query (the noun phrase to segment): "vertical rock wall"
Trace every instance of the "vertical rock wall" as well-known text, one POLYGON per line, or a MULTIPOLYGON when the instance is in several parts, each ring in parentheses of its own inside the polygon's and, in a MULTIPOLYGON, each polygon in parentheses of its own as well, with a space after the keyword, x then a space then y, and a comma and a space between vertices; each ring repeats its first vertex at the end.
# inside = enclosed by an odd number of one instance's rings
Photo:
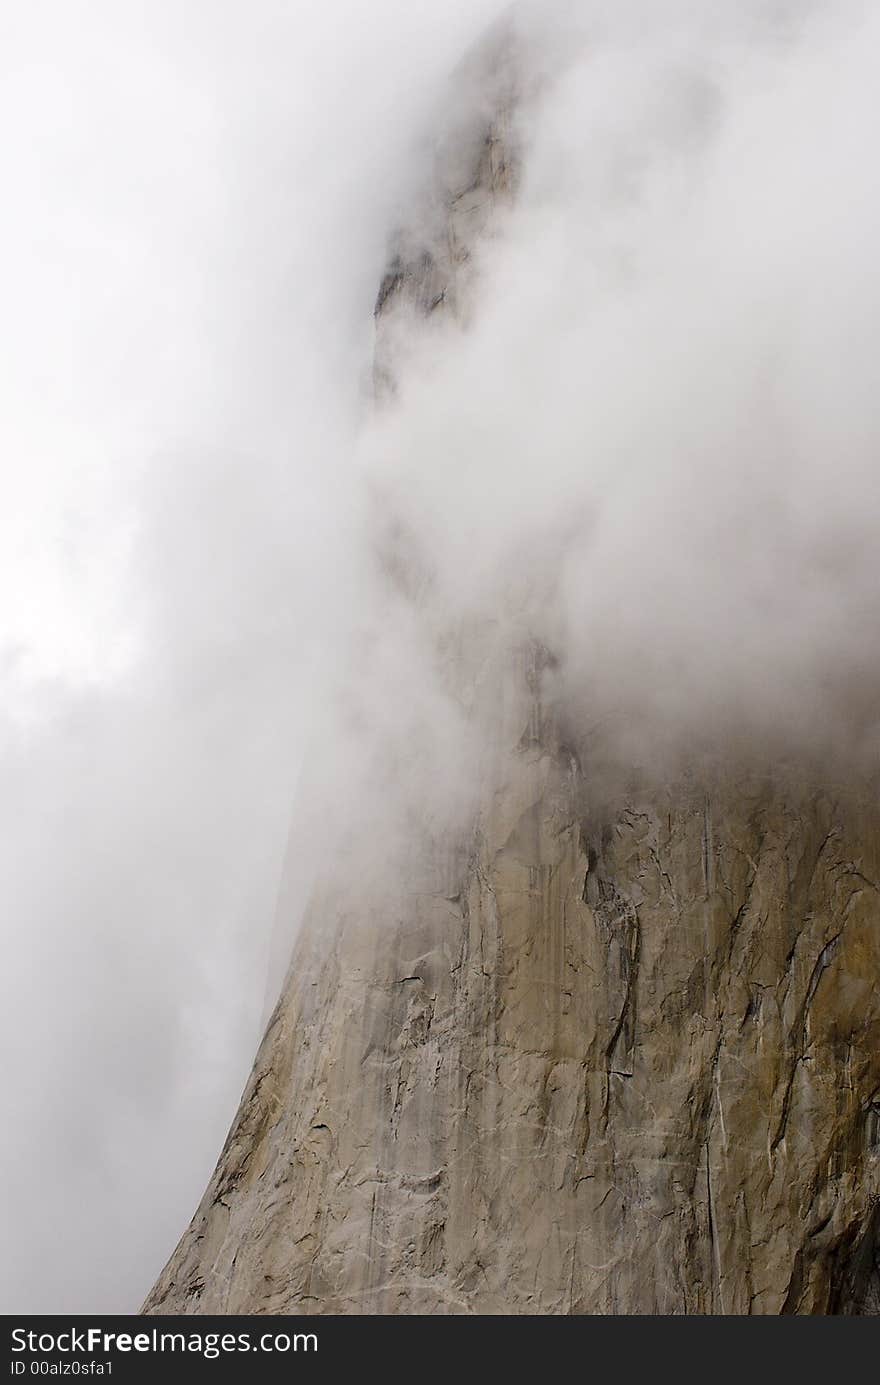
MULTIPOLYGON (((832 786, 786 766, 769 771, 721 760, 660 776, 598 772, 594 744, 569 711, 564 738, 547 696, 549 656, 525 637, 495 682, 499 704, 477 813, 446 841, 413 839, 407 876, 341 901, 329 879, 308 910, 289 976, 213 1179, 187 1232, 144 1307, 152 1313, 822 1313, 878 1311, 880 1161, 880 807, 871 786, 832 786)), ((509 131, 515 73, 495 55, 493 104, 440 160, 422 238, 400 237, 379 293, 376 374, 379 395, 393 389, 396 321, 461 309, 475 237, 485 234, 516 184, 516 153, 509 131)))

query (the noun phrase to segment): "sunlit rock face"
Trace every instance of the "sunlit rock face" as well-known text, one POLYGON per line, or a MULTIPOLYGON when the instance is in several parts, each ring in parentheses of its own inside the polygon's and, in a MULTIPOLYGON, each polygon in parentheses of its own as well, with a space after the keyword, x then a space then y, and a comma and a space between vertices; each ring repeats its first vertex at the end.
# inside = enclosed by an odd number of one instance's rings
MULTIPOLYGON (((599 745, 587 709, 559 708, 552 678, 555 656, 529 637, 480 661, 478 634, 464 632, 457 676, 494 700, 473 810, 440 837, 414 826, 405 869, 358 894, 327 879, 308 907, 290 972, 221 1158, 199 1210, 144 1307, 150 1313, 515 1313, 865 1313, 880 1309, 880 812, 872 786, 744 755, 706 755, 651 771, 618 761, 599 745)), ((462 78, 491 94, 440 157, 418 233, 399 237, 377 297, 376 387, 381 406, 393 393, 400 324, 464 311, 472 251, 515 195, 518 159, 510 110, 523 86, 506 43, 495 40, 462 78)))

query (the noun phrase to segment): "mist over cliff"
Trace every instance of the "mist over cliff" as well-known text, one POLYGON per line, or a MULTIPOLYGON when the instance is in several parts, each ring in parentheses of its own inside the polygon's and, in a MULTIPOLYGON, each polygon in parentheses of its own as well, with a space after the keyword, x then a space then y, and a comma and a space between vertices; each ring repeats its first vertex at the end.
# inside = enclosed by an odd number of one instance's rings
POLYGON ((740 20, 703 31, 691 7, 659 6, 630 30, 624 20, 583 21, 583 41, 549 89, 524 109, 522 180, 502 231, 484 245, 482 270, 466 330, 444 324, 405 364, 397 406, 380 414, 365 443, 366 467, 424 569, 430 603, 455 617, 527 624, 561 658, 565 687, 601 714, 621 710, 712 730, 728 718, 802 731, 805 737, 873 736, 878 652, 871 631, 878 592, 874 544, 880 522, 876 428, 878 279, 872 260, 880 203, 870 164, 877 20, 841 8, 823 10, 789 32, 740 20))
POLYGON ((425 180, 443 129, 480 131, 486 113, 479 88, 450 111, 447 78, 505 6, 335 2, 317 19, 309 6, 219 4, 89 6, 40 4, 8 20, 9 109, 24 137, 8 147, 14 214, 2 235, 14 330, 7 330, 7 594, 2 613, 6 998, 7 1187, 17 1187, 4 1307, 38 1309, 133 1308, 192 1208, 247 1072, 266 1001, 275 998, 308 888, 332 852, 358 889, 405 849, 414 820, 442 830, 473 804, 497 668, 527 641, 547 651, 546 692, 565 714, 607 727, 627 764, 743 741, 762 759, 822 755, 870 773, 876 751, 878 478, 878 189, 872 156, 880 18, 864 4, 590 3, 520 8, 512 22, 511 108, 517 185, 470 259, 467 312, 399 324, 393 343, 394 392, 372 406, 373 310, 401 226, 417 244, 435 234, 425 180))
MULTIPOLYGON (((355 479, 363 495, 353 551, 363 565, 336 698, 328 701, 316 777, 304 799, 315 809, 315 857, 327 812, 354 814, 351 845, 358 888, 427 814, 453 823, 477 785, 507 655, 532 640, 544 648, 543 694, 569 723, 600 730, 605 750, 622 763, 657 766, 724 752, 763 765, 793 758, 820 775, 872 774, 877 750, 876 538, 880 528, 876 425, 878 281, 872 260, 880 203, 869 166, 878 22, 864 6, 563 6, 551 16, 524 6, 497 30, 496 86, 460 80, 438 121, 440 150, 482 137, 493 101, 508 105, 516 184, 467 255, 467 290, 459 310, 445 311, 447 290, 384 327, 382 366, 395 383, 358 432, 355 479)), ((404 256, 433 258, 442 189, 434 188, 405 218, 404 256)))

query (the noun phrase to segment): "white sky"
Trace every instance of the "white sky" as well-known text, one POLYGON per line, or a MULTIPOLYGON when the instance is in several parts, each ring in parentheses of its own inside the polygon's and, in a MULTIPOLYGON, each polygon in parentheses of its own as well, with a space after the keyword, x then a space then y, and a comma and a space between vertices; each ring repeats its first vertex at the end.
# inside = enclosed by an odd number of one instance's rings
POLYGON ((135 1310, 190 1217, 218 1152, 257 1045, 267 987, 266 956, 320 630, 339 600, 348 450, 387 235, 409 191, 415 142, 444 74, 498 4, 331 0, 321 5, 282 0, 9 0, 0 14, 0 467, 0 896, 3 902, 2 1057, 3 1311, 135 1310))

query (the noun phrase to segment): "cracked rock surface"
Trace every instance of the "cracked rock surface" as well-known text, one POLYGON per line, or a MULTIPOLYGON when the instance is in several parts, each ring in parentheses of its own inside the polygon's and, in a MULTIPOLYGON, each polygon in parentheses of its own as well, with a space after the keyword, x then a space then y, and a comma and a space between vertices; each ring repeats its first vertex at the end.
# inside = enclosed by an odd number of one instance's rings
POLYGON ((685 772, 677 782, 622 784, 616 803, 590 807, 589 774, 544 730, 540 740, 521 743, 475 830, 458 875, 454 856, 418 889, 339 923, 329 940, 320 915, 312 915, 221 1160, 198 1213, 146 1305, 153 1312, 500 1313, 819 1313, 876 1311, 880 1129, 880 836, 875 802, 742 773, 719 773, 711 787, 685 772))

